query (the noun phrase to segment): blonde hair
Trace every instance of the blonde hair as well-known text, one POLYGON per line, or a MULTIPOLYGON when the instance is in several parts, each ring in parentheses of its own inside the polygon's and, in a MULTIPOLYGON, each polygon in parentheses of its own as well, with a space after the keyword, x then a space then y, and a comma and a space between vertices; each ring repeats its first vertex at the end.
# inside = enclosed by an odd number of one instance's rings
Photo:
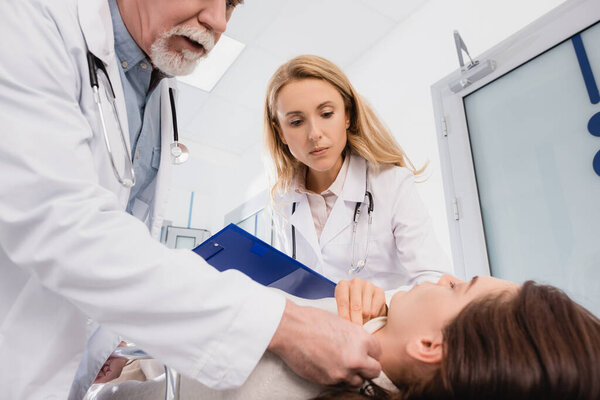
POLYGON ((280 128, 276 107, 277 97, 282 88, 289 83, 306 79, 319 79, 327 82, 337 89, 343 99, 346 113, 350 120, 347 136, 346 155, 349 151, 362 157, 377 168, 381 165, 393 165, 407 168, 415 175, 421 174, 427 165, 417 170, 401 147, 364 99, 358 94, 342 70, 331 62, 321 57, 312 55, 302 55, 292 59, 278 68, 270 80, 267 88, 264 119, 265 129, 265 144, 274 165, 275 181, 271 193, 273 199, 277 193, 284 193, 290 190, 295 173, 304 165, 296 159, 281 139, 278 132, 280 128))

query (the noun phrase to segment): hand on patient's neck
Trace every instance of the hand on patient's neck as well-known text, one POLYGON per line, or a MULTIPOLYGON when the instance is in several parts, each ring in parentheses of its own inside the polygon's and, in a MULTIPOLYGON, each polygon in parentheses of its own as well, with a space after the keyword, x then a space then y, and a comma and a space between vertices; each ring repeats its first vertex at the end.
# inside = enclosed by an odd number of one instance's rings
POLYGON ((331 313, 316 308, 299 306, 287 299, 283 317, 267 349, 281 357, 286 364, 295 372, 302 377, 321 384, 330 385, 341 383, 346 383, 355 386, 360 386, 365 378, 369 379, 377 377, 381 370, 381 364, 377 361, 381 354, 378 342, 359 326, 343 320, 331 313))

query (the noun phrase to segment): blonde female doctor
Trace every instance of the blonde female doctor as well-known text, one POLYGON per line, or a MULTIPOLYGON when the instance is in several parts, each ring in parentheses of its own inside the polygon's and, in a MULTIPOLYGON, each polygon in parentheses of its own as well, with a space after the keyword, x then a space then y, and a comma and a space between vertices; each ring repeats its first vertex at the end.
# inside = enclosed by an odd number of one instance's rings
POLYGON ((277 246, 303 263, 336 282, 360 278, 388 290, 425 281, 437 281, 442 274, 450 271, 448 260, 436 239, 429 216, 415 188, 414 177, 423 171, 414 168, 403 151, 367 104, 357 93, 343 72, 329 61, 319 57, 307 55, 296 57, 280 67, 271 79, 267 91, 265 109, 266 145, 274 163, 275 181, 272 191, 277 246))

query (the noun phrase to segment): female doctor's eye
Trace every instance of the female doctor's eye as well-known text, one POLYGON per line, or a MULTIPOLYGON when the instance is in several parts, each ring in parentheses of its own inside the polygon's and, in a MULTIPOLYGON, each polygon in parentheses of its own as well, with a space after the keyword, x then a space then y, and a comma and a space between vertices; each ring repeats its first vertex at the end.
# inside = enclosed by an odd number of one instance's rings
POLYGON ((235 8, 240 2, 239 0, 227 0, 226 2, 226 6, 228 10, 231 9, 235 8))

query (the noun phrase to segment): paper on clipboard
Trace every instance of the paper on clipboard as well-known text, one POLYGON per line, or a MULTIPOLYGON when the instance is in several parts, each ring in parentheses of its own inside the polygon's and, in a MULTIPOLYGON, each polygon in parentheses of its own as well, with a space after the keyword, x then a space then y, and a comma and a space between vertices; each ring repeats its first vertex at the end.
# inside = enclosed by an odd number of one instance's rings
POLYGON ((223 229, 192 250, 220 271, 235 269, 242 272, 263 285, 280 289, 295 296, 310 299, 315 299, 334 296, 335 283, 321 275, 242 229, 234 224, 230 224, 223 229))

